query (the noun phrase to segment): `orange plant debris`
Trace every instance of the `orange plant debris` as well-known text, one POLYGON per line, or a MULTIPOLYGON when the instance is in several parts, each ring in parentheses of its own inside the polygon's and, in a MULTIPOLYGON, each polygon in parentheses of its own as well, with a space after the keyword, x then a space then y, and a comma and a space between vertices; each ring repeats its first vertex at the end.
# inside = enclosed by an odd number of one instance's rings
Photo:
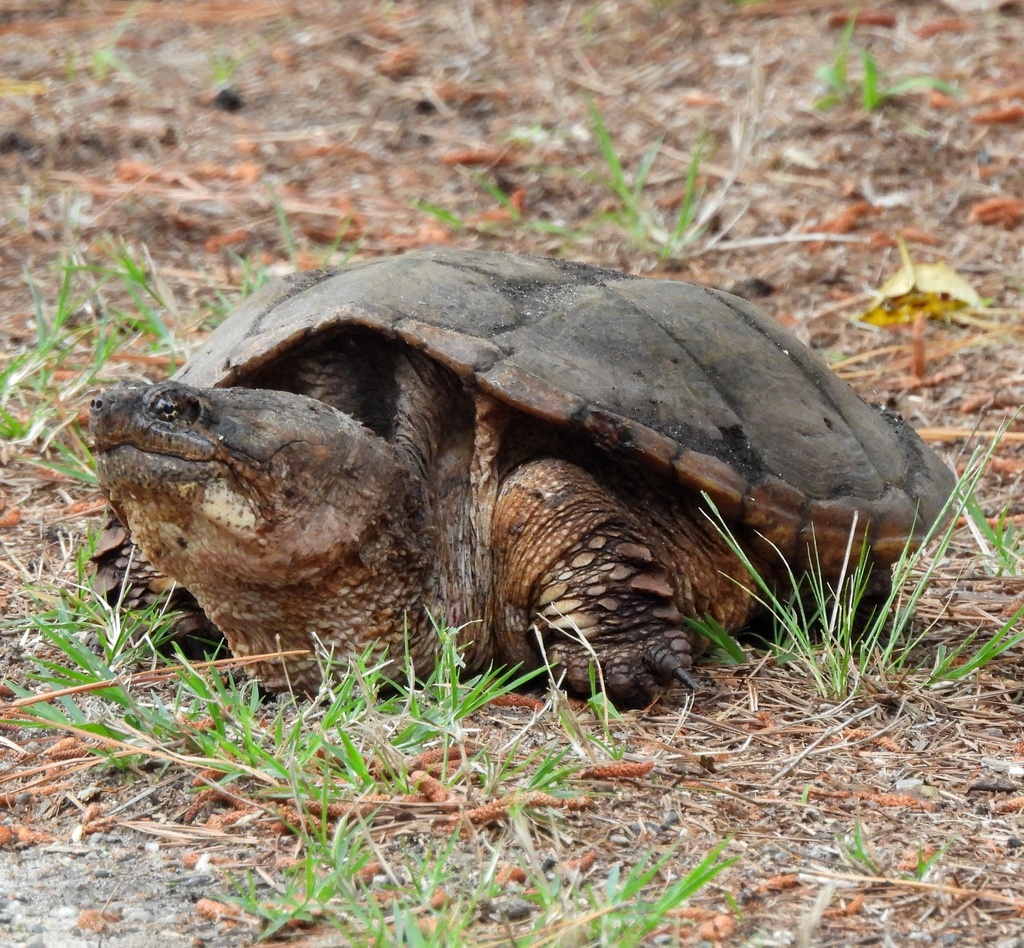
POLYGON ((211 730, 215 727, 215 722, 213 718, 209 716, 200 717, 192 719, 182 712, 180 712, 175 715, 176 722, 183 727, 189 728, 195 731, 204 732, 211 730))
POLYGON ((508 694, 504 695, 500 695, 490 700, 488 704, 493 707, 524 708, 536 712, 543 710, 545 703, 543 700, 525 695, 513 694, 508 694))
POLYGON ((247 184, 252 184, 259 180, 265 171, 265 167, 261 163, 250 161, 238 163, 228 166, 212 162, 199 162, 191 170, 191 176, 197 179, 232 180, 247 184))
POLYGON ((62 517, 72 517, 82 515, 91 515, 102 511, 106 506, 105 502, 99 501, 91 499, 74 502, 62 510, 62 517))
POLYGON ((939 246, 942 242, 941 238, 932 233, 909 225, 908 227, 900 228, 898 232, 905 240, 931 246, 939 246))
POLYGON ((1024 459, 1004 458, 992 457, 989 462, 988 470, 993 473, 1013 476, 1021 473, 1024 469, 1024 459))
POLYGON ((121 159, 115 166, 115 177, 119 180, 126 182, 132 182, 142 180, 146 178, 167 178, 157 167, 130 159, 121 159))
POLYGON ((737 927, 737 919, 730 915, 720 914, 699 926, 697 934, 699 938, 717 943, 734 935, 737 927))
POLYGON ((859 893, 844 905, 828 909, 822 914, 826 917, 834 918, 841 917, 847 917, 861 912, 865 902, 865 897, 864 893, 859 893))
POLYGON ((665 916, 675 919, 685 919, 693 921, 705 921, 715 917, 719 913, 712 909, 695 906, 685 906, 668 911, 665 916))
POLYGON ((1024 796, 1018 796, 996 803, 993 809, 997 814, 1001 815, 1024 812, 1024 796))
MULTIPOLYGON (((374 795, 356 802, 342 801, 329 804, 326 810, 327 819, 336 820, 348 816, 353 813, 357 813, 361 818, 368 818, 378 807, 382 802, 388 802, 388 798, 381 795, 374 795)), ((310 816, 315 816, 322 811, 318 807, 315 814, 311 811, 315 804, 311 801, 307 805, 310 816)), ((418 797, 417 802, 421 802, 418 797)))
POLYGON ((508 866, 501 869, 496 875, 495 880, 497 884, 503 886, 510 883, 521 884, 525 884, 527 880, 527 874, 520 866, 508 866))
POLYGON ((983 125, 1010 124, 1024 120, 1024 106, 1009 106, 1003 108, 991 110, 973 115, 971 121, 975 124, 983 125))
POLYGON ((526 794, 515 794, 501 798, 484 805, 453 814, 448 819, 448 823, 456 823, 465 820, 474 825, 480 826, 495 822, 504 818, 512 805, 517 804, 535 808, 545 806, 573 812, 593 807, 593 801, 590 797, 560 798, 541 792, 526 794))
POLYGON ((839 12, 834 12, 829 16, 827 24, 830 29, 838 29, 846 27, 852 18, 857 26, 875 26, 889 28, 896 25, 896 16, 890 12, 878 10, 859 10, 855 13, 839 12))
POLYGON ((456 823, 463 819, 476 826, 482 826, 503 819, 507 814, 511 802, 511 798, 505 798, 487 804, 464 811, 460 814, 453 814, 450 818, 450 822, 456 823))
POLYGON ((464 148, 445 154, 442 158, 442 164, 449 167, 456 166, 474 166, 505 167, 516 163, 519 157, 516 151, 507 148, 503 149, 491 148, 464 148))
POLYGON ((871 250, 878 250, 887 249, 898 246, 898 241, 886 232, 880 231, 873 231, 868 238, 867 247, 871 250))
POLYGON ((951 110, 960 106, 961 102, 956 97, 940 91, 936 89, 931 89, 928 96, 929 105, 933 108, 947 110, 951 110))
POLYGON ((470 88, 453 82, 445 81, 437 84, 434 88, 435 95, 443 101, 466 105, 470 105, 489 98, 502 102, 507 101, 509 96, 508 91, 503 89, 490 89, 470 88))
POLYGON ((1008 170, 1009 164, 1008 160, 1005 159, 1001 160, 993 160, 986 164, 980 164, 976 166, 975 172, 980 180, 984 181, 1002 174, 1008 170))
POLYGON ((97 803, 93 803, 87 807, 81 818, 81 823, 83 827, 95 827, 96 824, 101 823, 105 824, 110 822, 109 818, 103 818, 103 806, 97 803))
POLYGON ((712 107, 721 105, 721 98, 712 94, 698 91, 689 93, 683 95, 682 100, 684 105, 691 107, 712 107))
POLYGON ((271 47, 269 51, 271 58, 277 63, 288 68, 294 68, 296 61, 296 57, 294 51, 290 48, 282 44, 271 47))
POLYGON ((813 797, 828 798, 838 800, 844 800, 849 799, 852 795, 850 791, 838 789, 811 786, 807 788, 808 796, 813 797))
POLYGON ((201 770, 193 779, 193 786, 197 788, 205 786, 211 782, 215 781, 222 777, 226 776, 226 771, 212 767, 208 767, 201 770))
POLYGON ((221 831, 236 824, 246 818, 261 812, 258 807, 237 805, 232 811, 212 813, 205 822, 204 826, 210 829, 221 831))
POLYGON ((27 827, 18 825, 12 828, 13 835, 19 844, 26 846, 48 845, 56 841, 56 836, 45 832, 33 830, 27 827))
MULTIPOLYGON (((680 189, 656 200, 656 205, 660 210, 667 211, 671 211, 681 207, 686 200, 689 193, 687 189, 680 189)), ((695 181, 695 185, 699 190, 706 186, 706 177, 698 175, 695 181)))
POLYGON ((21 521, 21 513, 19 507, 15 506, 4 511, 0 517, 0 529, 16 526, 21 521))
POLYGON ((414 249, 435 244, 442 245, 452 243, 452 234, 440 224, 428 221, 421 224, 414 233, 388 233, 381 235, 381 243, 391 249, 397 251, 414 249))
POLYGON ((92 909, 86 909, 79 913, 76 924, 79 929, 96 934, 100 934, 108 930, 110 924, 121 920, 121 916, 117 913, 108 910, 92 909))
POLYGON ((858 201, 844 209, 838 215, 806 228, 806 232, 819 232, 839 234, 850 233, 862 220, 881 214, 881 208, 878 208, 866 201, 858 201))
POLYGON ((909 847, 898 861, 896 867, 899 871, 910 872, 916 871, 921 863, 925 862, 932 858, 938 850, 933 846, 919 848, 915 847, 909 847))
POLYGON ((965 18, 955 17, 947 17, 933 20, 919 27, 915 34, 920 38, 926 39, 938 34, 946 32, 955 33, 965 33, 970 27, 970 21, 965 18))
POLYGON ((294 262, 298 269, 303 271, 320 269, 323 265, 323 261, 318 257, 312 253, 300 251, 294 255, 294 262))
POLYGON ((215 854, 207 852, 193 852, 182 855, 181 859, 181 863, 183 867, 190 870, 194 870, 201 860, 205 858, 207 862, 213 865, 228 865, 233 862, 233 858, 226 854, 215 854))
POLYGON ((410 773, 414 773, 417 771, 425 771, 430 772, 435 764, 443 762, 448 756, 450 752, 448 748, 438 747, 424 752, 407 760, 405 764, 405 770, 410 773))
POLYGON ((450 795, 448 789, 435 777, 424 771, 417 771, 410 775, 412 783, 429 802, 438 803, 448 802, 450 795))
POLYGON ((198 917, 209 920, 216 920, 236 916, 236 910, 233 906, 208 898, 201 898, 196 903, 195 908, 195 912, 198 917))
POLYGON ((382 60, 376 65, 376 71, 393 80, 407 77, 415 73, 420 60, 420 53, 414 45, 406 45, 388 52, 382 60))
POLYGON ((963 414, 968 414, 983 410, 996 410, 1008 408, 1016 409, 1020 403, 1019 399, 1013 392, 1005 391, 996 393, 990 392, 984 392, 966 399, 961 404, 959 411, 963 414))
POLYGON ((770 878, 757 888, 759 892, 774 892, 783 891, 797 887, 801 884, 798 875, 794 873, 780 875, 770 878))
POLYGON ((249 239, 250 233, 246 228, 239 228, 228 233, 212 235, 204 242, 203 247, 207 253, 216 253, 228 247, 235 246, 249 239))
POLYGON ((904 749, 899 744, 896 740, 886 735, 882 735, 875 738, 873 743, 878 746, 893 753, 903 753, 904 749))
POLYGON ((194 822, 207 804, 219 798, 217 794, 212 790, 207 788, 195 796, 192 803, 184 812, 181 817, 182 822, 187 825, 194 822))
POLYGON ((1024 99, 1024 85, 1004 87, 987 91, 971 97, 972 104, 985 104, 993 102, 1001 102, 1010 99, 1024 99))
POLYGON ((612 780, 644 777, 652 771, 655 765, 655 761, 635 762, 620 761, 610 764, 593 766, 582 770, 578 776, 582 779, 612 780))
POLYGON ((873 793, 865 791, 856 791, 855 795, 860 799, 877 804, 884 807, 905 807, 922 810, 926 812, 934 812, 936 808, 935 804, 915 797, 908 794, 892 793, 873 793))
POLYGON ((361 867, 355 874, 356 879, 368 885, 373 881, 374 877, 382 873, 383 867, 381 862, 374 860, 361 867))
POLYGON ((368 33, 376 39, 386 42, 394 42, 401 39, 401 34, 393 24, 384 20, 375 17, 366 23, 366 29, 368 33))
POLYGON ((82 756, 87 752, 87 747, 81 740, 76 737, 68 737, 57 742, 44 752, 43 756, 51 760, 66 760, 82 756))
POLYGON ((575 859, 569 860, 564 863, 564 868, 568 870, 574 870, 580 872, 584 872, 588 870, 595 864, 597 857, 596 851, 592 850, 575 859))
POLYGON ((490 223, 500 223, 513 221, 514 217, 508 208, 501 207, 473 215, 467 219, 468 223, 475 225, 490 223))
MULTIPOLYGON (((864 219, 882 214, 882 210, 865 201, 858 201, 846 208, 834 217, 826 219, 817 224, 809 225, 804 228, 804 233, 846 234, 855 229, 864 219)), ((826 246, 825 242, 815 242, 808 245, 808 250, 812 252, 820 251, 826 246)))
MULTIPOLYGON (((365 220, 357 214, 353 213, 341 220, 334 218, 307 218, 299 222, 298 228, 306 238, 317 243, 330 244, 341 239, 352 241, 360 239, 365 233, 365 220)), ((318 261, 313 268, 320 266, 318 261)))
POLYGON ((316 157, 331 156, 349 158, 358 158, 365 159, 369 158, 368 153, 350 145, 338 142, 318 142, 316 143, 297 143, 291 147, 291 156, 298 161, 303 161, 316 157))
POLYGON ((1024 200, 1018 198, 1002 197, 995 197, 978 202, 972 205, 969 214, 969 222, 987 225, 998 225, 1008 229, 1016 228, 1024 219, 1024 200))

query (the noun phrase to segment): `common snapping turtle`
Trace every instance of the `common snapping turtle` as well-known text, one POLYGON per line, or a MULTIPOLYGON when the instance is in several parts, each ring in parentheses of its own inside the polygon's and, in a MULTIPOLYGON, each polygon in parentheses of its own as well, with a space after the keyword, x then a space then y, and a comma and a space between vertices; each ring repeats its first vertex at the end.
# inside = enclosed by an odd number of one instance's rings
MULTIPOLYGON (((907 543, 919 544, 953 487, 953 474, 898 415, 867 405, 804 346, 739 297, 678 282, 638 278, 573 262, 446 249, 357 264, 335 272, 304 273, 262 289, 229 318, 170 382, 117 385, 92 403, 100 483, 148 561, 189 590, 238 656, 323 645, 344 657, 377 642, 400 660, 405 629, 414 666, 429 665, 438 642, 430 616, 458 625, 469 670, 494 663, 550 664, 572 689, 589 693, 595 657, 609 695, 624 704, 642 703, 675 679, 692 684, 689 669, 702 644, 683 620, 711 616, 726 630, 740 629, 758 612, 749 576, 707 516, 706 491, 762 574, 785 583, 784 559, 796 571, 816 560, 827 577, 839 576, 850 536, 866 538, 875 568, 884 575, 907 543)), ((321 671, 313 656, 261 662, 254 670, 269 688, 316 689, 321 671)))

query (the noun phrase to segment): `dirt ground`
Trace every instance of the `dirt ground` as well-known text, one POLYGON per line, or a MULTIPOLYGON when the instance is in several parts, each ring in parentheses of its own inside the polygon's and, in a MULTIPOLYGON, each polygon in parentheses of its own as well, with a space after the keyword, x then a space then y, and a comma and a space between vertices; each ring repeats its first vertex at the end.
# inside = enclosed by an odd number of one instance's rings
MULTIPOLYGON (((119 242, 150 264, 171 302, 163 318, 188 347, 201 340, 212 301, 241 292, 249 261, 277 273, 439 244, 549 254, 720 287, 748 296, 828 357, 864 396, 898 409, 955 468, 1024 401, 1024 161, 1024 7, 981 0, 893 3, 862 12, 850 43, 848 92, 832 109, 815 108, 852 6, 808 0, 739 3, 659 0, 399 2, 8 0, 0 8, 0 370, 37 336, 32 286, 49 313, 59 291, 61 260, 100 266, 119 242), (878 330, 853 320, 900 265, 898 235, 917 262, 947 262, 989 302, 972 319, 878 330), (661 139, 632 228, 624 221, 594 129, 597 110, 628 175, 661 139), (663 256, 657 226, 675 219, 698 146, 701 232, 663 256), (912 76, 943 80, 956 92, 918 88, 869 111, 861 105, 862 49, 879 65, 884 89, 912 76)), ((595 812, 570 817, 577 846, 597 848, 591 879, 675 836, 695 861, 726 836, 738 861, 693 901, 706 913, 693 941, 759 945, 1024 945, 1024 655, 1020 646, 966 681, 929 688, 890 680, 840 704, 820 700, 806 676, 758 656, 742 667, 704 669, 712 685, 687 716, 668 706, 628 718, 623 739, 656 763, 650 776, 614 788, 595 812), (851 857, 853 833, 863 833, 871 868, 851 857), (913 867, 937 854, 933 869, 919 877, 913 867)), ((199 833, 162 838, 132 828, 140 818, 177 820, 188 804, 189 774, 181 772, 144 784, 96 773, 48 794, 28 791, 23 777, 56 738, 0 729, 0 829, 22 827, 46 836, 0 834, 0 942, 15 945, 245 944, 257 936, 250 923, 204 917, 196 906, 231 886, 195 856, 205 845, 199 833), (115 818, 101 834, 75 833, 91 800, 115 818), (116 922, 82 915, 110 908, 116 922)), ((24 585, 69 583, 73 548, 102 511, 97 492, 38 462, 54 459, 54 440, 39 435, 0 445, 0 606, 10 620, 36 609, 24 585)), ((999 574, 974 533, 960 529, 919 612, 934 647, 998 629, 1024 602, 1018 561, 999 574)), ((1014 420, 978 490, 986 515, 1023 518, 1024 425, 1014 420)), ((0 636, 0 678, 25 684, 34 639, 8 631, 0 636)), ((171 366, 140 351, 111 361, 108 375, 163 377, 171 366)), ((77 390, 63 409, 73 422, 93 392, 77 390)), ((258 840, 234 868, 258 861, 258 840)))

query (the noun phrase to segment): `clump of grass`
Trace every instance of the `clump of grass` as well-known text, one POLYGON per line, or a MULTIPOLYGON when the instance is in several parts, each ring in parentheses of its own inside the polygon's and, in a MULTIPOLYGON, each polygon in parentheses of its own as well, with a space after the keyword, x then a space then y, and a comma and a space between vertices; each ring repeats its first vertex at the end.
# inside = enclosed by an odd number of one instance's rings
POLYGON ((973 494, 966 498, 965 510, 966 522, 978 546, 982 563, 993 576, 1019 576, 1024 566, 1024 529, 1009 516, 1007 507, 991 521, 985 515, 980 504, 973 494))
MULTIPOLYGON (((866 546, 858 547, 852 542, 857 523, 853 524, 842 574, 833 581, 813 567, 800 576, 787 562, 784 567, 788 581, 782 594, 762 577, 709 498, 705 497, 713 524, 755 582, 757 598, 775 624, 775 647, 779 660, 797 662, 813 680, 821 697, 840 701, 859 691, 863 676, 873 674, 884 680, 907 671, 915 649, 928 633, 927 627, 914 631, 914 611, 932 582, 951 541, 960 515, 972 509, 972 499, 978 480, 998 440, 982 455, 976 455, 957 484, 944 509, 918 549, 907 548, 892 569, 892 587, 868 615, 866 607, 871 567, 866 546)), ((1024 612, 1024 606, 977 647, 979 634, 970 635, 953 650, 937 645, 928 675, 928 683, 966 678, 1024 640, 1024 632, 1016 628, 1024 612)))
POLYGON ((135 14, 132 10, 116 25, 106 43, 94 49, 91 56, 91 70, 92 76, 97 83, 104 84, 112 74, 119 74, 134 81, 138 81, 131 71, 117 52, 117 47, 123 35, 132 24, 135 14))
POLYGON ((872 876, 877 876, 883 873, 884 868, 860 821, 855 819, 851 832, 847 835, 838 839, 839 848, 843 859, 855 870, 865 872, 872 876))
POLYGON ((94 484, 90 453, 76 421, 86 393, 104 380, 110 361, 124 348, 143 339, 149 340, 147 358, 172 366, 183 358, 183 350, 167 317, 178 318, 173 295, 156 274, 147 255, 110 243, 105 249, 106 262, 94 265, 74 258, 59 264, 59 290, 50 304, 30 278, 26 278, 33 303, 33 337, 21 349, 5 359, 0 370, 0 438, 9 445, 22 448, 31 445, 43 460, 38 463, 69 479, 94 484))
POLYGON ((917 76, 890 83, 886 79, 872 54, 866 49, 860 50, 861 72, 859 80, 852 79, 849 68, 850 46, 857 18, 851 15, 839 39, 831 62, 817 69, 817 77, 825 84, 826 94, 815 101, 815 108, 825 110, 857 97, 858 85, 860 103, 864 110, 871 112, 879 109, 892 99, 910 92, 922 90, 936 90, 952 95, 960 94, 955 88, 944 81, 932 76, 917 76))
MULTIPOLYGON (((127 663, 139 655, 124 639, 108 606, 91 600, 86 581, 55 602, 40 599, 40 612, 22 622, 21 634, 38 636, 48 649, 32 648, 37 691, 12 683, 17 699, 7 717, 24 726, 76 735, 86 742, 83 753, 122 769, 148 759, 198 775, 189 820, 216 805, 242 807, 251 833, 276 819, 298 842, 296 860, 267 886, 255 876, 236 876, 233 900, 261 925, 265 937, 295 926, 325 925, 351 941, 444 945, 460 939, 510 893, 501 870, 519 866, 524 917, 513 922, 496 913, 493 920, 534 944, 561 945, 567 937, 610 944, 638 943, 655 929, 678 931, 686 922, 669 918, 674 909, 710 882, 734 860, 722 858, 725 842, 690 865, 678 850, 630 867, 613 861, 602 879, 551 866, 537 855, 538 848, 563 838, 564 811, 589 806, 576 775, 595 760, 622 760, 626 750, 609 720, 586 720, 559 696, 497 743, 480 738, 492 701, 522 686, 528 677, 507 668, 466 676, 458 646, 459 630, 436 624, 439 649, 434 667, 420 682, 397 672, 394 662, 370 649, 332 674, 331 657, 324 658, 329 681, 312 702, 285 695, 268 704, 255 682, 226 673, 223 667, 149 654, 149 671, 138 672, 127 663), (380 809, 397 808, 412 821, 405 846, 385 846, 378 827, 380 809), (546 728, 572 728, 572 736, 555 749, 535 746, 534 721, 547 712, 546 728), (441 758, 433 797, 423 798, 416 760, 441 758), (468 813, 489 802, 505 814, 495 829, 474 828, 468 813), (88 625, 103 644, 98 651, 81 641, 88 625), (478 858, 480 834, 486 834, 488 858, 478 858)), ((150 621, 150 612, 128 621, 150 621)))
POLYGON ((661 148, 663 139, 659 137, 649 148, 631 175, 626 172, 613 139, 597 107, 592 102, 589 109, 593 132, 608 173, 605 183, 618 202, 619 207, 607 216, 621 226, 640 248, 656 248, 662 261, 677 255, 703 233, 703 224, 697 219, 704 190, 697 180, 706 142, 703 134, 698 138, 686 175, 681 199, 675 221, 669 220, 644 194, 650 174, 661 148))

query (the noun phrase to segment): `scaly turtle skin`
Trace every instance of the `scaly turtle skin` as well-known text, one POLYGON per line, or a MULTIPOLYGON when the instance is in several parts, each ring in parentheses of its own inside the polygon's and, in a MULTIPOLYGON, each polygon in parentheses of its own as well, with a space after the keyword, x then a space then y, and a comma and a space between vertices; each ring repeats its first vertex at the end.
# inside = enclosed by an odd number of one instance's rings
MULTIPOLYGON (((867 405, 804 346, 743 300, 712 290, 553 260, 479 252, 436 250, 286 279, 257 293, 221 326, 173 380, 154 385, 121 384, 95 400, 92 411, 100 483, 148 562, 189 590, 238 656, 321 645, 344 657, 374 644, 401 657, 405 628, 415 668, 430 664, 437 645, 431 615, 458 627, 470 671, 492 663, 550 664, 574 691, 590 691, 595 658, 608 693, 622 704, 641 704, 687 673, 702 645, 683 620, 710 616, 728 631, 742 628, 758 611, 749 577, 708 519, 702 493, 710 497, 761 572, 778 583, 814 560, 833 579, 841 570, 851 530, 883 574, 907 545, 919 544, 953 487, 953 475, 899 416, 867 405)), ((309 658, 263 661, 254 670, 269 688, 317 689, 320 664, 309 658)), ((124 547, 106 553, 107 575, 124 573, 124 547)))

